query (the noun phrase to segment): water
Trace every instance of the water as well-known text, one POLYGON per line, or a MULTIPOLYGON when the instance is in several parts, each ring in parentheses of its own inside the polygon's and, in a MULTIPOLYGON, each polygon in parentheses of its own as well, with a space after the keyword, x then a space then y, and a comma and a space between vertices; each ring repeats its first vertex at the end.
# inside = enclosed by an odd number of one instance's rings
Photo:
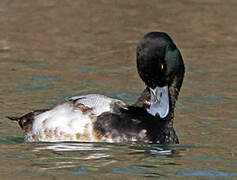
POLYGON ((237 50, 237 3, 233 1, 208 0, 202 1, 166 1, 162 0, 158 2, 154 0, 146 1, 135 0, 125 1, 106 0, 100 1, 93 0, 87 1, 68 1, 60 2, 52 0, 36 1, 18 1, 2 0, 0 4, 0 112, 0 177, 7 179, 143 179, 185 179, 237 179, 237 115, 236 111, 237 87, 236 64, 237 50), (186 66, 186 73, 176 110, 175 128, 180 140, 180 145, 164 146, 137 143, 127 144, 84 143, 24 143, 22 133, 16 123, 8 121, 4 116, 11 115, 20 115, 35 109, 51 107, 57 103, 62 102, 64 98, 80 94, 99 93, 122 99, 128 103, 134 102, 142 90, 144 86, 137 74, 135 66, 135 51, 138 40, 146 33, 155 30, 168 32, 181 50, 186 66))

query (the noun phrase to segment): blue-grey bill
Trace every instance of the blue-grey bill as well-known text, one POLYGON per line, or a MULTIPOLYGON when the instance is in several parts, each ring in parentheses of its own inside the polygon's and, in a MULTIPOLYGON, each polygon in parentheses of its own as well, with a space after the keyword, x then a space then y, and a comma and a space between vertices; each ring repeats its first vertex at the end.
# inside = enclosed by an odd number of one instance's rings
POLYGON ((169 99, 168 86, 160 87, 157 86, 155 89, 151 89, 150 87, 151 103, 149 110, 149 113, 153 115, 154 116, 158 115, 161 117, 159 118, 164 118, 168 115, 169 111, 169 99))

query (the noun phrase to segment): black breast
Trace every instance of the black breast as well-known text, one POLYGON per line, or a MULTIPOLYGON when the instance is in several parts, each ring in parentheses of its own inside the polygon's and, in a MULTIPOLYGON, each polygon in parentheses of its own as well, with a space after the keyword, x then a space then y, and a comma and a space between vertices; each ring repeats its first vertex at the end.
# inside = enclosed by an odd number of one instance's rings
POLYGON ((178 139, 172 126, 171 121, 162 120, 149 114, 144 108, 135 106, 129 106, 125 108, 121 108, 119 112, 115 113, 111 113, 107 112, 102 114, 98 116, 97 120, 94 124, 94 128, 98 135, 102 138, 111 138, 116 142, 133 141, 137 141, 150 142, 164 144, 173 144, 178 143, 178 139))

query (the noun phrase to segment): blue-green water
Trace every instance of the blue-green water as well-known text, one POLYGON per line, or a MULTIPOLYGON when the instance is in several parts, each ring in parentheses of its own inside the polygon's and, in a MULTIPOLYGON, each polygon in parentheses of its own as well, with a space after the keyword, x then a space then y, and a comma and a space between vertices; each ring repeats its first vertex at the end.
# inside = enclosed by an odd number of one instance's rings
POLYGON ((18 1, 2 0, 0 4, 0 115, 0 177, 6 179, 158 179, 237 179, 237 115, 236 111, 237 87, 236 69, 237 65, 237 13, 237 7, 235 1, 220 1, 216 0, 198 1, 141 1, 137 0, 123 1, 108 0, 100 1, 93 0, 87 1, 68 1, 60 2, 52 0, 38 1, 18 1), (128 103, 134 102, 144 87, 136 72, 135 55, 137 41, 148 31, 165 31, 172 37, 181 51, 186 65, 186 74, 177 105, 175 117, 175 128, 180 140, 180 145, 162 146, 155 144, 132 143, 126 144, 84 143, 25 143, 20 129, 17 124, 6 119, 7 115, 20 115, 35 109, 50 107, 61 102, 66 98, 75 95, 93 93, 98 93, 121 99, 128 103))

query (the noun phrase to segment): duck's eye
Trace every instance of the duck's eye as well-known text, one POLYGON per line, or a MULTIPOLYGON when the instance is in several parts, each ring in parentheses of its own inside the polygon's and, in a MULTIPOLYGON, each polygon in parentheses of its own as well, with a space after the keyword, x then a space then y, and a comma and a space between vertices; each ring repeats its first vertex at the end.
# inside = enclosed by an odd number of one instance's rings
POLYGON ((164 65, 162 63, 161 65, 161 70, 165 69, 164 68, 164 65))

